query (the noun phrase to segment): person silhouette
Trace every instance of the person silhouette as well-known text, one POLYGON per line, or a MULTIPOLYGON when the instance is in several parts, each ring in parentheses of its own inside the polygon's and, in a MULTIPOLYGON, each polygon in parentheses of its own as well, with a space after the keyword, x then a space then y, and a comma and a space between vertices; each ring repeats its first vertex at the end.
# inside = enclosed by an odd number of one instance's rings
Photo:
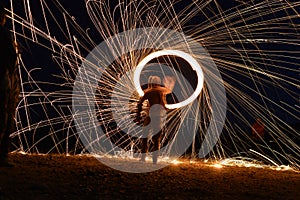
MULTIPOLYGON (((138 107, 137 116, 138 122, 142 121, 141 120, 141 113, 144 101, 148 100, 146 115, 143 125, 144 126, 143 131, 146 136, 141 139, 142 145, 141 151, 142 155, 141 157, 141 161, 145 161, 146 155, 148 153, 149 145, 149 140, 151 139, 153 143, 153 151, 152 155, 153 163, 156 164, 158 157, 158 150, 160 150, 162 136, 163 126, 164 126, 163 122, 166 115, 166 95, 171 93, 172 89, 165 87, 161 87, 161 81, 160 77, 156 76, 150 76, 148 80, 148 88, 144 92, 144 96, 140 98, 137 107, 138 107)), ((170 77, 167 77, 168 83, 170 85, 174 85, 174 79, 170 79, 170 77)))
POLYGON ((10 140, 9 139, 10 134, 14 131, 15 127, 15 119, 14 121, 15 112, 19 99, 19 93, 20 91, 19 84, 20 86, 19 79, 17 68, 17 52, 16 46, 12 38, 11 34, 9 30, 5 28, 6 18, 6 13, 4 7, 0 5, 0 95, 0 157, 0 166, 12 166, 8 161, 8 156, 10 140))
POLYGON ((260 118, 257 118, 255 122, 252 126, 252 133, 251 138, 255 141, 260 141, 265 139, 265 128, 264 124, 260 118))

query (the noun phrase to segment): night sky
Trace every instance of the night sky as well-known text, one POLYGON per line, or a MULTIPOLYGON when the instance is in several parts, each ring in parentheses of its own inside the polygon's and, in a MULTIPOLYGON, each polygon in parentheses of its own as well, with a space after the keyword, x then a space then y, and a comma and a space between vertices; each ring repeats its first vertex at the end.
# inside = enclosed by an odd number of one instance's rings
MULTIPOLYGON (((270 78, 257 74, 252 74, 258 80, 263 79, 262 83, 257 86, 258 90, 267 97, 268 101, 264 101, 258 93, 251 91, 245 87, 241 86, 237 79, 251 88, 255 87, 254 83, 240 74, 229 69, 224 68, 220 69, 224 81, 244 92, 259 104, 268 109, 275 115, 288 124, 293 125, 299 123, 299 87, 299 50, 299 36, 295 35, 296 31, 289 36, 282 28, 278 34, 266 35, 266 38, 272 37, 278 39, 282 38, 294 40, 298 45, 291 45, 287 43, 281 44, 258 44, 260 49, 265 50, 275 50, 280 52, 281 57, 281 61, 286 62, 283 67, 294 70, 286 70, 283 68, 277 68, 276 65, 282 66, 282 63, 278 63, 277 56, 272 59, 272 55, 268 55, 269 59, 265 59, 265 63, 256 67, 266 70, 266 69, 278 74, 284 74, 291 79, 294 79, 294 83, 298 84, 298 87, 287 84, 282 81, 275 81, 270 78), (288 53, 292 52, 293 58, 285 57, 291 55, 284 51, 288 49, 288 53), (276 107, 271 101, 275 102, 283 108, 276 107), (271 80, 271 84, 265 84, 263 83, 271 80)), ((53 85, 41 83, 39 85, 43 91, 47 93, 59 90, 67 90, 71 91, 69 86, 56 86, 63 83, 63 79, 53 76, 60 75, 61 70, 53 57, 55 55, 52 51, 47 49, 36 43, 18 36, 17 39, 20 46, 23 61, 28 70, 36 68, 41 68, 32 72, 31 75, 34 80, 45 82, 53 82, 58 85, 53 85)), ((80 0, 72 2, 64 0, 58 2, 54 1, 45 1, 48 7, 46 11, 48 25, 50 29, 51 36, 63 43, 68 43, 69 39, 67 33, 63 14, 65 9, 70 15, 65 18, 71 21, 70 17, 74 18, 77 23, 83 31, 88 30, 90 36, 95 44, 99 44, 102 40, 88 15, 84 1, 80 0)), ((40 2, 30 2, 32 18, 34 25, 47 33, 40 2)), ((212 52, 212 56, 223 57, 227 60, 231 58, 226 58, 226 54, 222 55, 222 50, 216 51, 217 49, 231 48, 225 44, 216 44, 215 46, 211 45, 207 46, 208 53, 212 52)), ((33 123, 45 117, 40 106, 31 106, 31 119, 33 123)), ((26 18, 23 1, 13 1, 14 12, 23 18, 26 18)), ((233 7, 240 3, 237 1, 218 1, 219 5, 222 10, 232 9, 232 13, 237 10, 233 7)), ((189 20, 185 25, 184 29, 189 29, 196 24, 200 24, 203 19, 200 13, 200 17, 195 17, 189 20)), ((240 111, 250 124, 253 123, 255 117, 251 116, 247 113, 247 109, 241 107, 240 111)), ((85 40, 84 35, 77 31, 76 27, 70 26, 70 32, 80 40, 85 40)), ((230 110, 227 114, 227 118, 230 123, 240 123, 238 118, 230 110)), ((189 5, 190 1, 183 1, 174 6, 176 12, 180 12, 184 6, 189 5)), ((20 26, 16 27, 17 32, 22 33, 30 38, 32 33, 28 30, 22 30, 20 26)), ((32 97, 27 100, 31 103, 42 101, 42 98, 36 97, 32 97)), ((38 41, 44 45, 50 45, 49 41, 37 36, 38 41)), ((30 84, 26 84, 24 89, 28 92, 37 88, 30 84)), ((227 99, 233 104, 238 107, 238 102, 228 94, 227 99)), ((56 114, 51 108, 47 106, 49 116, 54 118, 56 114)), ((213 16, 214 12, 219 12, 215 6, 211 6, 209 15, 213 16)), ((81 53, 83 57, 89 53, 87 50, 82 48, 81 53)), ((291 11, 282 10, 282 13, 276 13, 277 17, 291 11)), ((252 50, 253 46, 245 44, 244 48, 252 50)), ((6 25, 11 29, 12 25, 10 19, 6 25)), ((94 46, 87 43, 87 48, 91 50, 94 46)), ((239 48, 240 44, 233 44, 231 47, 239 48)), ((27 75, 23 72, 23 79, 27 80, 27 75)), ((21 110, 21 122, 25 116, 21 110)), ((109 3, 112 9, 117 4, 109 3)), ((258 18, 254 18, 252 23, 257 23, 258 18)), ((299 19, 292 22, 299 25, 299 19)), ((250 126, 244 128, 249 132, 250 126)), ((10 3, 7 2, 6 6, 10 8, 10 3)), ((248 61, 241 61, 241 65, 248 61)), ((280 122, 275 119, 276 124, 280 122)), ((267 20, 261 17, 262 21, 267 20)), ((22 122, 24 127, 26 122, 22 122)), ((267 112, 263 110, 258 112, 267 112)), ((256 1, 252 1, 254 5, 256 1)), ((118 18, 118 13, 115 17, 118 18)), ((231 105, 229 104, 229 111, 231 105)))
MULTIPOLYGON (((43 80, 59 81, 54 78, 52 74, 56 74, 59 70, 52 58, 53 53, 49 50, 47 50, 39 45, 18 37, 22 51, 23 59, 29 69, 36 67, 41 68, 36 76, 37 79, 43 76, 43 80)), ((101 38, 97 33, 86 11, 84 1, 77 1, 76 4, 70 5, 68 1, 59 1, 62 7, 66 9, 70 16, 74 17, 79 26, 84 30, 88 29, 90 35, 95 36, 91 39, 97 44, 103 40, 101 38)), ((284 102, 292 107, 299 106, 299 97, 295 95, 287 95, 289 89, 290 90, 296 92, 297 88, 280 82, 278 83, 282 86, 271 85, 259 86, 262 92, 269 98, 277 102, 283 101, 284 102)), ((284 48, 294 52, 295 59, 291 61, 294 63, 287 63, 283 66, 295 70, 286 70, 274 67, 271 71, 280 74, 284 74, 295 79, 299 79, 299 74, 297 70, 299 66, 299 61, 297 61, 299 54, 299 47, 286 44, 260 44, 261 49, 282 51, 280 55, 285 56, 284 48)), ((55 17, 56 23, 51 16, 48 18, 48 24, 50 28, 51 35, 59 41, 63 43, 68 43, 69 38, 67 37, 62 12, 62 8, 57 3, 45 1, 49 7, 49 9, 55 17), (63 30, 59 30, 58 23, 60 27, 63 30)), ((42 15, 41 8, 39 3, 31 3, 31 8, 34 24, 43 30, 45 30, 44 21, 42 15)), ((276 113, 289 123, 296 123, 299 121, 288 114, 281 111, 276 113)), ((225 10, 232 8, 239 3, 233 1, 218 2, 222 9, 225 10)), ((22 13, 24 16, 23 5, 21 2, 14 2, 14 6, 15 12, 22 16, 22 13)), ((191 2, 185 1, 175 5, 175 9, 178 13, 182 7, 186 6, 191 2)), ((200 23, 201 18, 194 17, 187 23, 186 27, 195 24, 200 23)), ((244 78, 232 71, 224 71, 224 73, 228 74, 232 77, 237 79, 244 78)), ((72 27, 70 26, 72 33, 80 40, 83 36, 78 33, 72 31, 72 27)), ((254 96, 255 100, 260 101, 259 94, 249 94, 254 96)), ((223 76, 224 79, 232 84, 237 84, 225 76, 223 76)), ((47 85, 45 89, 51 91, 57 89, 47 85)), ((289 58, 282 58, 283 61, 290 62, 289 58)), ((83 50, 82 54, 87 56, 88 52, 83 50)), ((47 41, 40 39, 42 44, 43 42, 47 45, 47 41)), ((272 64, 276 65, 276 59, 272 60, 272 64)), ((284 40, 290 36, 283 35, 284 40)), ((25 34, 29 36, 29 33, 25 29, 25 34)), ((111 3, 112 9, 116 4, 111 3)), ((267 67, 262 65, 262 69, 267 67)), ((274 36, 276 39, 278 36, 274 36)), ((297 21, 293 23, 298 23, 297 21)))

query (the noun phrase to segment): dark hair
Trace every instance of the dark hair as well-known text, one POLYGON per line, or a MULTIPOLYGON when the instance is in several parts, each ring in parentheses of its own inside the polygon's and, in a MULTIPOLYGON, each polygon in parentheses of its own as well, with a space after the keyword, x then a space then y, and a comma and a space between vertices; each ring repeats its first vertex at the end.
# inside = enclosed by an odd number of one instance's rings
POLYGON ((0 6, 0 19, 1 23, 2 21, 6 16, 6 15, 4 7, 0 6))
POLYGON ((5 10, 3 6, 1 4, 0 6, 0 14, 5 14, 5 10))
POLYGON ((6 14, 7 14, 3 6, 1 4, 0 7, 0 23, 2 26, 4 22, 5 23, 6 14))
POLYGON ((6 15, 9 13, 4 9, 6 8, 2 5, 0 5, 0 15, 6 15))

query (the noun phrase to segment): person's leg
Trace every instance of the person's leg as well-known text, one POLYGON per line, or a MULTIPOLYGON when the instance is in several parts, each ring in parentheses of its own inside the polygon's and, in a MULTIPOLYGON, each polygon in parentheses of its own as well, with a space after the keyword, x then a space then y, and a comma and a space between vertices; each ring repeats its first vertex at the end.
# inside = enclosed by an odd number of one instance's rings
POLYGON ((7 104, 7 108, 5 112, 7 117, 6 126, 1 144, 2 159, 3 166, 12 167, 13 165, 8 162, 8 155, 10 148, 11 144, 10 135, 11 134, 16 131, 15 119, 15 115, 16 109, 18 102, 18 94, 12 91, 10 94, 10 96, 7 104))
POLYGON ((141 139, 142 146, 141 149, 141 153, 142 153, 141 157, 141 161, 145 161, 147 153, 148 153, 149 145, 149 138, 144 136, 149 135, 149 131, 150 131, 148 126, 150 122, 150 118, 148 117, 147 116, 143 124, 144 127, 143 130, 144 133, 142 138, 141 139))
POLYGON ((158 155, 161 145, 162 134, 162 130, 159 131, 159 132, 155 134, 152 138, 153 145, 152 156, 153 164, 156 164, 157 163, 158 155))
POLYGON ((5 111, 4 112, 1 105, 0 108, 1 106, 0 111, 0 154, 2 153, 1 149, 2 143, 2 141, 4 137, 6 130, 7 119, 7 115, 5 111))
MULTIPOLYGON (((5 162, 7 157, 6 145, 7 135, 6 137, 7 122, 8 118, 7 107, 7 99, 6 90, 0 90, 1 93, 0 98, 0 162, 5 162)), ((5 87, 4 83, 0 85, 1 87, 5 87)))
POLYGON ((141 153, 142 153, 141 157, 141 161, 145 161, 146 157, 147 152, 148 154, 148 149, 149 143, 148 142, 148 138, 142 138, 141 140, 142 144, 141 153))
POLYGON ((9 134, 7 134, 6 131, 2 138, 1 142, 0 151, 1 152, 0 155, 0 163, 6 163, 9 161, 7 160, 9 149, 9 134))
POLYGON ((2 132, 2 137, 0 147, 0 166, 10 167, 14 166, 8 162, 8 156, 10 140, 9 135, 10 137, 10 122, 9 124, 10 119, 7 119, 7 125, 3 133, 2 132))
POLYGON ((7 140, 6 138, 6 143, 5 147, 7 152, 11 151, 10 150, 11 145, 10 145, 11 143, 10 138, 9 136, 16 131, 15 118, 14 119, 15 113, 14 111, 10 111, 12 112, 8 114, 8 119, 7 124, 6 135, 5 133, 7 140))
POLYGON ((156 134, 152 137, 153 147, 152 155, 153 163, 155 164, 157 163, 159 151, 161 146, 162 132, 163 134, 162 129, 162 121, 160 117, 158 117, 154 120, 156 121, 152 124, 155 126, 156 133, 153 134, 156 134))
POLYGON ((7 159, 10 148, 11 143, 10 138, 10 134, 14 132, 16 127, 15 126, 14 114, 15 114, 13 110, 8 109, 7 112, 7 122, 6 127, 1 144, 1 154, 0 154, 2 158, 2 162, 4 163, 8 163, 8 159, 7 159))
POLYGON ((153 145, 153 151, 152 155, 153 163, 156 164, 158 159, 159 151, 161 147, 162 131, 161 131, 152 137, 153 145))

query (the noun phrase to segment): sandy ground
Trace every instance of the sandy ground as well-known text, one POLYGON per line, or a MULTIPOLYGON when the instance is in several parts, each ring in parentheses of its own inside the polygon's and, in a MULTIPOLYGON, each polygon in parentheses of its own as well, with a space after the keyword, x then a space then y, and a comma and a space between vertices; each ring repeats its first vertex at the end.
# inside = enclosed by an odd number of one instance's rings
POLYGON ((225 199, 300 199, 300 173, 292 171, 278 171, 270 169, 251 168, 241 167, 224 167, 219 169, 200 162, 175 165, 171 165, 159 170, 153 172, 140 174, 126 173, 112 169, 102 164, 96 159, 92 157, 78 156, 46 155, 48 156, 34 155, 11 154, 10 159, 14 166, 13 168, 0 167, 0 200, 13 199, 114 199, 225 199))

